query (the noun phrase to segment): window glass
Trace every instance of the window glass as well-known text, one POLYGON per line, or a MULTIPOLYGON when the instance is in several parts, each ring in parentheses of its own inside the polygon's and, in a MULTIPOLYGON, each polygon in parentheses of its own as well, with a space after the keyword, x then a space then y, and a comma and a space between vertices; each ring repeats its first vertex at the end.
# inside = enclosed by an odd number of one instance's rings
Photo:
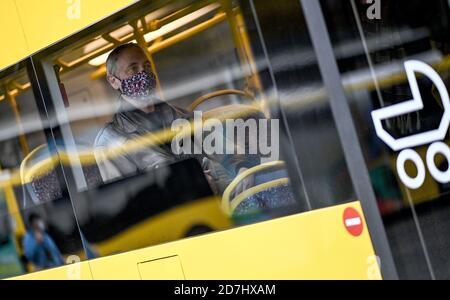
POLYGON ((448 121, 446 117, 449 78, 448 65, 449 45, 449 1, 410 1, 406 4, 400 1, 321 1, 325 13, 343 81, 353 113, 380 210, 382 215, 400 278, 426 278, 449 279, 450 262, 447 251, 450 240, 448 234, 450 229, 447 216, 450 208, 447 200, 449 179, 448 172, 448 121), (419 106, 411 107, 411 98, 423 103, 423 107, 419 106), (404 106, 394 106, 400 103, 404 106))
POLYGON ((59 165, 56 153, 49 144, 45 132, 49 130, 46 126, 45 117, 41 118, 32 86, 25 67, 24 62, 3 71, 0 75, 0 178, 0 277, 7 277, 64 265, 68 257, 76 257, 80 260, 85 258, 84 251, 71 203, 59 165))
POLYGON ((278 6, 262 1, 195 1, 171 1, 163 5, 155 3, 136 9, 131 8, 114 16, 114 22, 98 24, 48 49, 37 62, 40 79, 45 82, 46 105, 54 111, 50 120, 58 124, 59 130, 54 132, 57 148, 82 234, 95 257, 113 254, 201 234, 357 200, 347 170, 326 95, 324 91, 300 7, 295 0, 278 6), (274 9, 277 18, 270 17, 274 9))
POLYGON ((287 140, 291 148, 292 164, 296 166, 296 171, 304 182, 302 186, 302 193, 309 209, 318 209, 355 200, 354 191, 345 161, 342 148, 332 114, 327 94, 324 88, 317 61, 299 1, 289 0, 280 2, 270 1, 252 1, 253 13, 257 15, 259 21, 253 25, 253 34, 263 37, 267 55, 276 86, 266 79, 268 89, 276 90, 279 100, 278 113, 285 123, 287 140))

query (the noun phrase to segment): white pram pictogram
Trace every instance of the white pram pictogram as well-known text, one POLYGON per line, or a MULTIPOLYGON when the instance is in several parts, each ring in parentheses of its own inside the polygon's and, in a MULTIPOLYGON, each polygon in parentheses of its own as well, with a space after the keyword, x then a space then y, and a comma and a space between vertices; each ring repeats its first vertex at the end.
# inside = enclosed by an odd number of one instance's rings
POLYGON ((410 60, 405 62, 405 66, 407 78, 412 91, 413 99, 408 101, 382 108, 372 112, 372 117, 377 135, 382 140, 394 151, 401 151, 397 159, 397 172, 402 182, 408 187, 412 189, 417 189, 421 187, 424 182, 426 174, 424 163, 418 153, 410 148, 433 143, 427 150, 426 161, 430 173, 437 182, 446 183, 450 182, 450 167, 445 171, 441 171, 435 164, 434 158, 437 154, 441 154, 446 158, 450 166, 450 149, 445 143, 441 142, 445 139, 450 123, 450 100, 448 92, 443 81, 438 73, 430 66, 423 62, 416 60, 410 60), (395 138, 383 128, 382 121, 387 119, 422 110, 424 106, 422 98, 415 73, 420 73, 426 76, 434 83, 440 95, 444 111, 438 128, 421 133, 405 137, 395 138), (407 174, 405 168, 405 164, 408 160, 414 163, 417 169, 417 175, 412 177, 407 174))

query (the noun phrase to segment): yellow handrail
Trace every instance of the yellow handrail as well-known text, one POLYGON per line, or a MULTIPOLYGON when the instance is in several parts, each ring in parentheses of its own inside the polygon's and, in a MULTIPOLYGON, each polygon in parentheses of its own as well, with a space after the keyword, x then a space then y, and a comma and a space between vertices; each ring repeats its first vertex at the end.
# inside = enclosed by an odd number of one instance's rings
POLYGON ((233 199, 230 205, 229 212, 230 216, 234 211, 243 201, 251 196, 268 189, 274 187, 289 183, 289 179, 287 178, 281 178, 275 180, 258 185, 251 188, 243 192, 233 199))
MULTIPOLYGON (((268 170, 276 168, 281 168, 285 166, 285 161, 272 161, 274 162, 269 162, 258 165, 247 170, 236 176, 232 182, 228 186, 223 193, 221 206, 224 212, 231 215, 230 198, 232 193, 240 182, 249 176, 261 171, 268 170)), ((265 182, 264 184, 259 185, 248 190, 249 191, 256 187, 263 186, 267 186, 265 182)), ((278 180, 274 180, 273 183, 278 180)))
POLYGON ((239 90, 231 89, 227 89, 225 90, 220 90, 209 93, 205 95, 203 95, 198 98, 188 107, 188 111, 191 112, 195 110, 199 105, 208 100, 219 96, 226 95, 239 95, 253 99, 254 99, 254 96, 248 92, 239 90))
MULTIPOLYGON (((24 184, 28 183, 27 178, 25 178, 26 174, 25 173, 26 169, 26 165, 27 165, 29 160, 38 152, 46 147, 46 145, 40 145, 30 152, 22 161, 20 165, 20 173, 21 183, 24 184)), ((27 172, 27 174, 30 174, 30 172, 27 172)))
MULTIPOLYGON (((131 140, 120 146, 113 146, 101 150, 105 159, 112 159, 123 154, 140 150, 144 148, 169 142, 177 135, 191 135, 194 133, 195 127, 194 121, 190 121, 188 125, 179 131, 174 131, 170 128, 163 129, 158 131, 149 133, 134 140, 131 140)), ((42 174, 49 171, 54 167, 54 163, 59 161, 64 165, 70 166, 71 162, 75 158, 80 161, 82 165, 87 165, 99 163, 98 162, 94 154, 95 150, 86 150, 73 153, 69 153, 64 151, 58 150, 58 153, 53 155, 38 162, 34 165, 29 167, 25 164, 21 164, 21 169, 20 173, 22 181, 22 184, 29 182, 32 176, 36 174, 42 174)), ((253 113, 254 113, 254 106, 248 106, 248 110, 242 110, 238 112, 232 112, 231 114, 222 116, 215 116, 213 117, 221 121, 227 118, 241 118, 253 113)), ((32 153, 41 149, 41 148, 33 150, 32 153)))

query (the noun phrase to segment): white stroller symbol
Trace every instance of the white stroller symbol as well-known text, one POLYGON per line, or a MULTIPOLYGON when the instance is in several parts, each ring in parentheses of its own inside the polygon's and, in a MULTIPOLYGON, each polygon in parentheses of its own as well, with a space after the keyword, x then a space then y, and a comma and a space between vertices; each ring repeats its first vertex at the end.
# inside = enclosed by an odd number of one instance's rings
MULTIPOLYGON (((372 112, 372 117, 377 135, 382 140, 394 151, 404 150, 399 155, 397 159, 397 169, 399 177, 406 186, 412 189, 417 189, 421 187, 425 179, 425 167, 423 162, 419 155, 413 150, 408 148, 416 147, 438 141, 444 140, 447 133, 450 121, 450 101, 448 92, 439 74, 430 66, 420 61, 415 60, 405 61, 405 67, 408 81, 412 91, 413 99, 408 101, 379 109, 372 112), (436 129, 413 135, 396 139, 382 127, 382 121, 387 119, 422 110, 424 106, 422 98, 415 73, 425 74, 435 85, 440 95, 444 110, 443 115, 438 128, 436 129), (416 165, 417 173, 416 177, 412 178, 406 172, 404 167, 407 160, 411 161, 416 165)), ((438 169, 435 164, 434 159, 437 154, 443 154, 450 165, 450 150, 448 146, 441 142, 437 142, 430 146, 427 153, 427 166, 433 178, 442 183, 446 183, 450 182, 450 168, 444 172, 438 169)))

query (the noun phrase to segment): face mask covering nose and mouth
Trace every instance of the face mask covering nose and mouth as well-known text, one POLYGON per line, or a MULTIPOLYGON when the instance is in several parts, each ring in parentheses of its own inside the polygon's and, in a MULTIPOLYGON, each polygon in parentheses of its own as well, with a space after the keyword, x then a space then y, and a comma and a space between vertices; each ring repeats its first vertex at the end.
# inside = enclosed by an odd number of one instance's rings
POLYGON ((38 221, 37 225, 38 229, 42 231, 42 232, 45 231, 45 223, 42 221, 38 221))
POLYGON ((145 71, 141 71, 121 81, 121 90, 122 94, 142 104, 148 104, 152 101, 156 91, 156 79, 155 75, 151 72, 145 71))

